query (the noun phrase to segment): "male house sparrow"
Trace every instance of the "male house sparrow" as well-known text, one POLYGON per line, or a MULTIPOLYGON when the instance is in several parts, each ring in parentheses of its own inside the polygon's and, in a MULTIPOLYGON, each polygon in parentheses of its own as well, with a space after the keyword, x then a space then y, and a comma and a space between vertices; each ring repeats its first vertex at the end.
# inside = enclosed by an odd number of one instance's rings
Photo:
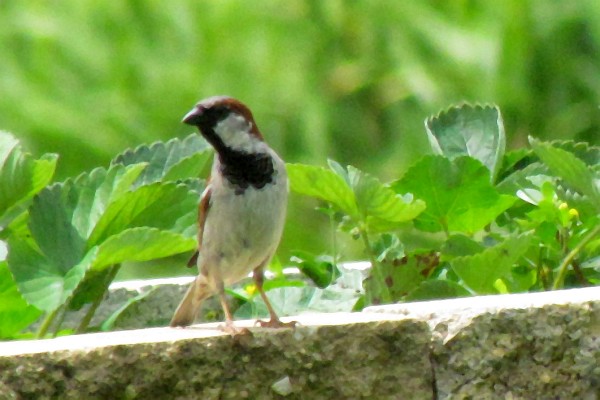
POLYGON ((225 330, 232 333, 240 333, 233 324, 232 316, 226 301, 224 287, 243 279, 252 271, 256 286, 270 313, 270 321, 259 321, 259 325, 272 327, 293 326, 293 322, 286 325, 279 320, 263 290, 263 269, 270 261, 279 243, 283 230, 287 204, 288 184, 284 162, 264 141, 249 109, 238 100, 224 96, 216 96, 202 100, 184 117, 182 122, 196 126, 205 139, 213 146, 216 152, 210 177, 201 198, 198 217, 199 225, 198 239, 199 250, 191 259, 197 263, 199 274, 189 288, 171 320, 170 326, 187 326, 194 322, 203 300, 218 293, 225 315, 225 330))

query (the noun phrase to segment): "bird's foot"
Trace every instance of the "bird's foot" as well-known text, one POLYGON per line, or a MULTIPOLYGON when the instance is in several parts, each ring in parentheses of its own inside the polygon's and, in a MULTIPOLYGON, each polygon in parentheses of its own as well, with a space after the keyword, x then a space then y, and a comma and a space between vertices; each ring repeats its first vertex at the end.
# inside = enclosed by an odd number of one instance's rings
POLYGON ((265 328, 277 328, 275 329, 284 328, 290 328, 294 329, 298 324, 298 321, 283 322, 278 318, 274 317, 267 321, 259 320, 255 321, 255 326, 259 326, 265 328))
POLYGON ((246 328, 242 328, 236 327, 233 323, 233 321, 227 321, 226 320, 225 325, 220 325, 219 328, 222 331, 232 336, 232 337, 247 336, 252 336, 252 334, 250 330, 246 328))

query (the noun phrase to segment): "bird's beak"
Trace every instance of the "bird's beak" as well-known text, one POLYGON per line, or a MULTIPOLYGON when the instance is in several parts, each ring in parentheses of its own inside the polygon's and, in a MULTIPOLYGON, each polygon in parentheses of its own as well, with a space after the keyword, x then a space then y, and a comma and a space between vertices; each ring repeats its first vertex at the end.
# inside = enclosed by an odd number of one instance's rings
POLYGON ((183 117, 182 122, 191 125, 199 125, 201 121, 201 119, 204 113, 204 108, 196 106, 189 112, 183 117))

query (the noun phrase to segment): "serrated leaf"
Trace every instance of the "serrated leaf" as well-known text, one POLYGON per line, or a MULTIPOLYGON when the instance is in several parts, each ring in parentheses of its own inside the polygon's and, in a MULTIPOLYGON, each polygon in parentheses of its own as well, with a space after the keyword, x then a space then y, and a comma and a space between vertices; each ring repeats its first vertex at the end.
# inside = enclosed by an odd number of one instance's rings
POLYGON ((180 234, 149 227, 137 227, 124 230, 117 234, 110 237, 99 245, 98 253, 93 266, 95 268, 99 268, 127 261, 146 261, 154 259, 162 258, 192 250, 197 246, 195 238, 185 237, 180 234))
POLYGON ((16 284, 9 270, 6 262, 2 261, 0 263, 0 339, 4 339, 13 337, 40 316, 41 311, 27 303, 19 292, 16 284))
POLYGON ((516 198, 508 195, 500 195, 490 183, 489 178, 489 170, 478 161, 469 157, 459 157, 452 161, 441 156, 425 156, 406 172, 404 177, 392 185, 392 189, 398 193, 410 192, 417 198, 425 201, 427 207, 415 220, 415 226, 422 230, 432 232, 442 231, 472 233, 481 229, 496 219, 499 215, 513 204, 516 198))
POLYGON ((586 165, 591 166, 598 166, 600 163, 600 146, 593 146, 587 143, 583 142, 577 142, 570 140, 568 141, 552 141, 548 143, 556 148, 559 148, 573 154, 579 159, 583 161, 586 165))
MULTIPOLYGON (((88 225, 82 214, 77 217, 79 204, 81 198, 87 199, 87 197, 79 196, 78 189, 71 180, 63 184, 57 184, 45 189, 35 197, 29 211, 29 229, 39 251, 46 263, 55 268, 61 269, 61 273, 66 274, 68 270, 77 265, 87 251, 86 237, 88 225)), ((10 265, 16 278, 18 273, 10 265)), ((10 244, 12 252, 15 242, 10 244)))
MULTIPOLYGON (((10 238, 9 243, 9 251, 8 264, 17 284, 19 290, 27 302, 42 310, 49 312, 53 311, 66 301, 71 295, 83 278, 87 269, 91 267, 97 248, 94 248, 70 265, 58 263, 62 261, 56 257, 47 258, 31 238, 10 238)), ((67 256, 63 260, 74 259, 67 256)))
POLYGON ((74 265, 75 260, 79 260, 89 247, 87 240, 98 220, 105 212, 109 204, 127 193, 129 187, 143 169, 142 165, 134 165, 126 167, 118 165, 107 170, 99 167, 88 174, 82 174, 74 180, 68 180, 63 183, 56 184, 41 191, 34 199, 29 212, 30 217, 29 228, 37 244, 45 256, 51 259, 70 258, 58 263, 62 265, 74 265))
POLYGON ((336 207, 347 214, 353 217, 358 217, 358 211, 352 190, 348 185, 345 180, 334 172, 325 168, 307 165, 297 164, 287 164, 286 167, 290 183, 291 190, 299 194, 310 196, 332 203, 336 207))
POLYGON ((198 197, 184 186, 173 183, 162 184, 156 183, 139 187, 135 190, 124 194, 109 205, 97 223, 89 239, 90 244, 100 243, 109 237, 119 233, 128 228, 144 226, 170 230, 177 226, 183 230, 189 227, 178 224, 178 220, 183 219, 190 222, 194 221, 187 214, 195 214, 198 197))
POLYGON ((554 174, 563 180, 568 186, 582 194, 588 196, 599 212, 600 210, 600 178, 596 179, 593 173, 583 161, 570 152, 553 146, 550 143, 542 142, 534 138, 530 137, 529 141, 535 153, 550 170, 554 174))
POLYGON ((529 233, 525 233, 520 235, 508 237, 505 241, 476 254, 462 257, 457 257, 450 261, 451 266, 454 271, 468 287, 478 294, 493 294, 498 293, 495 282, 509 275, 515 263, 527 250, 531 242, 533 234, 529 233))
POLYGON ((212 152, 208 149, 205 151, 199 152, 184 158, 174 165, 166 172, 162 178, 163 181, 181 181, 198 176, 203 170, 212 156, 212 152))
POLYGON ((391 189, 380 183, 376 178, 349 165, 348 170, 348 174, 358 209, 367 222, 367 230, 372 231, 389 230, 390 223, 399 223, 409 221, 413 219, 425 209, 425 205, 422 200, 405 199, 401 194, 397 194, 391 189))
POLYGON ((556 188, 556 192, 559 198, 563 201, 567 203, 570 208, 577 210, 579 215, 582 220, 588 220, 594 216, 598 215, 597 208, 596 204, 593 204, 588 197, 563 187, 560 186, 556 188))
POLYGON ((212 149, 202 137, 195 133, 183 139, 175 138, 166 142, 156 142, 150 145, 143 145, 131 150, 127 150, 113 159, 112 164, 128 165, 140 163, 145 163, 147 167, 135 183, 135 187, 152 183, 163 180, 178 180, 197 177, 204 168, 212 153, 212 149))
POLYGON ((0 229, 7 225, 21 210, 21 206, 50 182, 55 171, 58 156, 54 154, 46 154, 37 160, 30 154, 23 152, 17 139, 5 132, 0 131, 0 229))
POLYGON ((470 156, 478 160, 489 169, 491 182, 494 182, 500 169, 505 149, 505 135, 502 117, 498 106, 487 106, 463 104, 441 112, 437 115, 426 120, 425 125, 430 144, 434 152, 450 159, 465 156, 470 156))
POLYGON ((365 290, 365 301, 369 304, 384 304, 399 301, 410 292, 417 288, 419 284, 424 281, 439 263, 439 257, 434 251, 427 253, 407 255, 401 258, 392 260, 388 259, 384 262, 380 263, 373 267, 369 277, 363 283, 365 290))
MULTIPOLYGON (((132 184, 137 178, 144 168, 142 164, 127 166, 116 165, 107 170, 103 168, 97 168, 88 173, 82 174, 73 180, 69 179, 63 183, 56 184, 41 192, 37 199, 36 207, 32 207, 34 213, 38 212, 43 217, 47 212, 44 208, 49 208, 51 212, 57 212, 57 209, 65 208, 67 213, 67 220, 79 233, 83 237, 87 239, 101 215, 105 212, 108 205, 129 190, 132 184), (59 199, 50 199, 52 191, 62 193, 59 199)), ((38 226, 45 226, 42 220, 38 226)))
MULTIPOLYGON (((187 230, 194 220, 187 215, 195 213, 197 196, 186 187, 173 184, 155 184, 141 187, 134 191, 128 190, 143 168, 140 163, 127 166, 115 165, 108 170, 98 169, 72 180, 46 188, 36 195, 29 210, 29 231, 21 228, 19 236, 12 232, 10 244, 9 266, 23 295, 31 304, 46 311, 52 311, 70 299, 75 289, 86 279, 93 279, 93 275, 85 275, 93 264, 97 270, 112 264, 127 260, 137 261, 167 256, 192 249, 195 245, 194 235, 188 230, 189 237, 184 237, 175 232, 165 232, 170 229, 187 230)), ((78 301, 89 301, 88 297, 84 296, 78 301)))
POLYGON ((336 173, 339 176, 343 178, 346 183, 350 186, 350 180, 348 174, 348 173, 344 167, 333 159, 328 159, 328 165, 332 171, 336 173))

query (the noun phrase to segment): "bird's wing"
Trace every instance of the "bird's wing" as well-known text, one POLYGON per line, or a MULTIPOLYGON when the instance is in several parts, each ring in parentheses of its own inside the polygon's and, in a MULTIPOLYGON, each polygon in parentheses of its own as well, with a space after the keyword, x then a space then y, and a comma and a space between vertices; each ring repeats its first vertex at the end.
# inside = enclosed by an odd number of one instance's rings
POLYGON ((206 219, 207 214, 210 207, 211 186, 207 179, 207 185, 201 196, 201 198, 198 209, 198 250, 194 252, 187 264, 188 267, 192 267, 196 265, 200 250, 202 246, 203 238, 204 227, 206 219))

